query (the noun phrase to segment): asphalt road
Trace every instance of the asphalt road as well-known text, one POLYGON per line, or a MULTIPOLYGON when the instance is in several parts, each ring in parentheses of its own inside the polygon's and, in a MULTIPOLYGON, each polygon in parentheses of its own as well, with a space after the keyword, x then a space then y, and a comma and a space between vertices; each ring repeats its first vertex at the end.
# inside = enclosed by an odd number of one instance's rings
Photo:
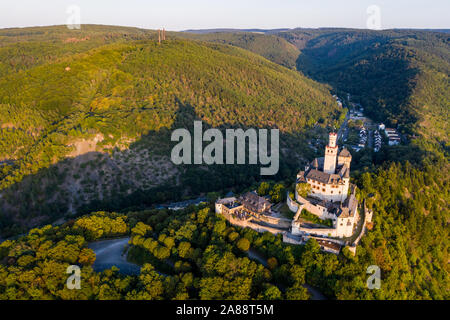
POLYGON ((94 263, 93 268, 96 272, 100 272, 115 266, 120 269, 120 272, 125 274, 132 275, 140 275, 140 266, 129 262, 126 259, 126 255, 124 252, 125 247, 128 245, 129 237, 125 237, 127 238, 123 238, 108 240, 104 240, 91 243, 87 246, 94 251, 96 255, 96 260, 94 263))
POLYGON ((368 132, 368 146, 369 148, 373 148, 374 135, 374 131, 371 129, 369 129, 368 132))
POLYGON ((347 126, 349 118, 349 112, 348 112, 343 123, 339 129, 338 132, 338 139, 346 140, 345 139, 347 138, 348 134, 348 126, 347 126))

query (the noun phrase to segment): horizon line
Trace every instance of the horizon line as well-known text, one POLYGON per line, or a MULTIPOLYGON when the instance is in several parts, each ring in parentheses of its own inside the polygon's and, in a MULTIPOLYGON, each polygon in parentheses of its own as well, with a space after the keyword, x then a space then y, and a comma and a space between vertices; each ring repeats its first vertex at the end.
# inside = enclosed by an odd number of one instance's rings
MULTIPOLYGON (((201 28, 194 28, 174 30, 165 29, 166 31, 173 32, 184 32, 207 31, 211 31, 218 30, 218 32, 227 30, 232 31, 247 31, 252 30, 259 31, 273 31, 280 30, 280 32, 284 31, 300 29, 340 29, 363 30, 377 31, 400 30, 420 30, 424 31, 433 30, 450 30, 450 27, 429 28, 409 27, 403 27, 383 28, 378 30, 358 27, 348 27, 332 26, 310 27, 303 27, 299 26, 294 28, 285 27, 263 28, 259 27, 241 28, 223 27, 201 28)), ((117 27, 134 28, 144 30, 159 30, 146 27, 142 27, 129 25, 118 25, 95 23, 85 23, 79 25, 84 26, 102 26, 117 27)), ((66 26, 69 24, 52 24, 50 25, 43 25, 23 26, 1 27, 0 26, 0 30, 14 29, 38 28, 66 26)), ((76 31, 77 29, 72 30, 76 31)))

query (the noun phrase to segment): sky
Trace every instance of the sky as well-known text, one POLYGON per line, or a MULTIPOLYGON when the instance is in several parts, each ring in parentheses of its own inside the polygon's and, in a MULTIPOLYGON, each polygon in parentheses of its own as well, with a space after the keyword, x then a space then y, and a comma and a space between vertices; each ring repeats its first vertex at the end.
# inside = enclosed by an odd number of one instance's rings
POLYGON ((78 7, 81 24, 96 24, 132 26, 150 29, 164 28, 173 31, 192 29, 223 28, 258 28, 335 27, 368 28, 368 20, 373 21, 382 29, 399 28, 450 28, 450 0, 276 0, 193 0, 187 1, 175 0, 13 0, 0 0, 0 28, 67 24, 74 15, 74 11, 67 12, 68 8, 74 5, 78 7), (368 8, 374 4, 380 9, 374 13, 373 8, 368 14, 368 8))

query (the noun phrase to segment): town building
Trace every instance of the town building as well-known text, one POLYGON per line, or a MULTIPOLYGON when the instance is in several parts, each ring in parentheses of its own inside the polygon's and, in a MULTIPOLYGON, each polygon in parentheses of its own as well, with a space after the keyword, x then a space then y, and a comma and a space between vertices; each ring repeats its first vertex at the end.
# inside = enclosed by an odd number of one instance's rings
POLYGON ((384 131, 388 138, 388 143, 390 146, 397 145, 401 142, 401 138, 396 129, 390 128, 385 128, 384 131))
POLYGON ((272 204, 265 198, 264 197, 260 197, 255 191, 251 192, 248 192, 239 197, 239 201, 242 203, 244 210, 255 215, 259 215, 269 211, 270 209, 272 204))

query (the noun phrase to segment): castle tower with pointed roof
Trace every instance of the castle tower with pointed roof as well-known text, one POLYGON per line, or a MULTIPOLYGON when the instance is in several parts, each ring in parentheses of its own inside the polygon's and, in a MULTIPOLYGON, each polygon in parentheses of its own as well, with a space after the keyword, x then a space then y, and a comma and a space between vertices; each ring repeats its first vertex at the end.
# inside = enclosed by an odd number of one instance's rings
POLYGON ((336 170, 337 157, 338 153, 337 138, 337 134, 333 132, 332 131, 329 135, 329 142, 325 149, 324 163, 323 170, 325 173, 334 174, 336 170))

